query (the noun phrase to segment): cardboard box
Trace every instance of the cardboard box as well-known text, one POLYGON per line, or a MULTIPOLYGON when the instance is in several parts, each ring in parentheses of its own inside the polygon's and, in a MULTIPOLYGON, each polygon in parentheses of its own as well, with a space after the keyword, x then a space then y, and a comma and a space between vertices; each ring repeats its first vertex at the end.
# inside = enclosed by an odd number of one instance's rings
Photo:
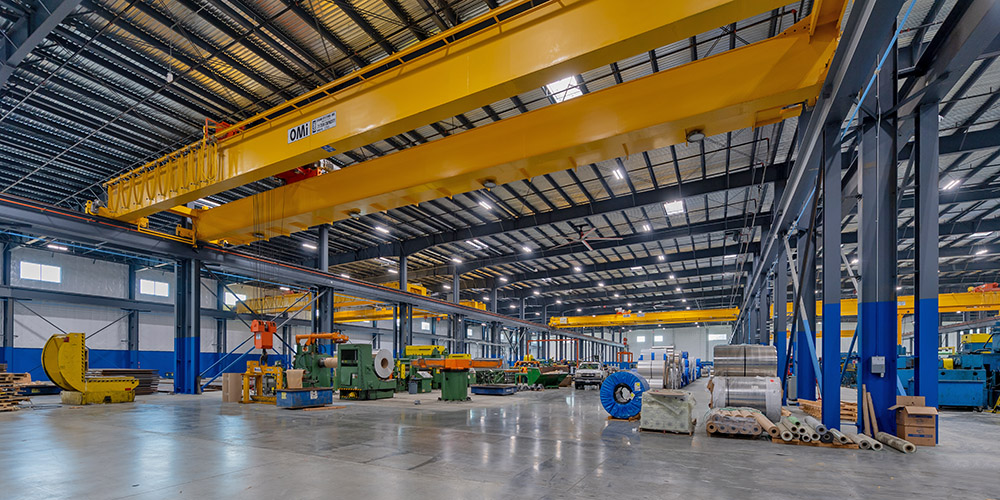
POLYGON ((925 406, 925 398, 920 396, 897 396, 897 404, 888 409, 896 411, 897 436, 920 446, 935 446, 936 442, 937 420, 937 412, 936 408, 925 406))
POLYGON ((303 380, 304 373, 305 369, 288 369, 290 370, 285 370, 285 372, 287 383, 287 388, 292 389, 301 389, 303 380))
POLYGON ((222 373, 222 382, 223 402, 240 402, 242 398, 242 373, 222 373))

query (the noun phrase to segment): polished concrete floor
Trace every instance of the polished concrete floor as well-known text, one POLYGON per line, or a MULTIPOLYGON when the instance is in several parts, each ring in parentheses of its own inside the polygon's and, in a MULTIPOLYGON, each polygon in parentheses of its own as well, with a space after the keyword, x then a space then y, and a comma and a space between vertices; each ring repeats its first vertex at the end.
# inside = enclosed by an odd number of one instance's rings
MULTIPOLYGON (((694 437, 638 432, 635 423, 607 420, 596 391, 565 388, 505 397, 476 396, 471 403, 444 403, 422 395, 372 402, 342 403, 346 408, 308 412, 283 410, 263 405, 222 404, 219 392, 196 396, 150 395, 133 404, 81 407, 59 406, 57 397, 35 398, 36 409, 0 414, 0 496, 3 500, 57 498, 335 498, 379 499, 550 498, 810 498, 954 498, 973 499, 1000 498, 1000 415, 951 412, 941 416, 941 445, 907 456, 891 450, 873 452, 772 444, 764 440, 744 440, 708 437, 700 426, 694 437)), ((708 397, 703 379, 690 386, 703 414, 708 397)))

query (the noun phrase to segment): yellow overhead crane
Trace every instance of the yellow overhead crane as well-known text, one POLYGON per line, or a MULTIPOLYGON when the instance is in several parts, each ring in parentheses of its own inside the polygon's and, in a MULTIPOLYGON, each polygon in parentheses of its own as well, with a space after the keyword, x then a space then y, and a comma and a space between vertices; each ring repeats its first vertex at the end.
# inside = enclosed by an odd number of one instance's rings
MULTIPOLYGON (((668 311, 636 312, 629 311, 613 314, 551 317, 548 326, 556 328, 606 327, 663 324, 677 324, 727 322, 735 321, 740 313, 738 308, 711 309, 668 311)), ((939 312, 1000 311, 1000 292, 965 292, 961 293, 945 293, 938 296, 939 312)), ((897 297, 897 314, 900 324, 904 316, 914 314, 914 296, 909 295, 897 297)), ((841 304, 841 316, 857 316, 857 299, 842 299, 841 304)), ((816 309, 818 317, 822 316, 822 302, 818 300, 816 309)), ((793 314, 793 306, 790 302, 787 307, 787 314, 793 314)), ((773 305, 770 310, 773 316, 773 305)))
POLYGON ((817 2, 814 14, 774 38, 423 145, 368 162, 361 168, 346 168, 270 191, 267 205, 284 207, 271 214, 250 197, 209 210, 188 210, 182 204, 329 157, 332 151, 350 150, 530 90, 572 74, 583 72, 783 6, 785 0, 631 0, 625 9, 619 0, 564 0, 526 9, 528 0, 517 0, 259 115, 226 128, 207 126, 202 140, 107 182, 108 206, 94 208, 98 214, 141 224, 147 215, 170 209, 194 218, 196 239, 240 243, 282 235, 359 214, 375 212, 521 179, 685 141, 686 134, 696 129, 710 135, 774 122, 800 112, 799 103, 814 103, 836 44, 843 2, 817 2), (486 24, 487 28, 455 40, 456 35, 486 24))

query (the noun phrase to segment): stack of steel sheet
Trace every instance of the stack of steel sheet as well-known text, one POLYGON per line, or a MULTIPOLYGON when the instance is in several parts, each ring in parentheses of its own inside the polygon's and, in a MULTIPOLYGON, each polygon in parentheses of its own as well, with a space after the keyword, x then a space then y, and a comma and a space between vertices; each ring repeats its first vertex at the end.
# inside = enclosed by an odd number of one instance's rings
POLYGON ((153 369, 92 369, 88 371, 88 375, 99 376, 124 377, 134 377, 139 381, 138 386, 134 389, 135 395, 149 395, 157 392, 159 380, 159 375, 157 370, 153 369))

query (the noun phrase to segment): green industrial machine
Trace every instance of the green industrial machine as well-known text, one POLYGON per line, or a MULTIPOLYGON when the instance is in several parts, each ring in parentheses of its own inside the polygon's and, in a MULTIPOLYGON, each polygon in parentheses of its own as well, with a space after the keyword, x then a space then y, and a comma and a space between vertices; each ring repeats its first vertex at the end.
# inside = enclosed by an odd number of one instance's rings
POLYGON ((421 359, 443 359, 448 357, 448 350, 445 346, 420 345, 416 346, 406 346, 403 355, 397 360, 394 375, 396 382, 396 392, 410 392, 410 385, 415 385, 417 393, 426 393, 434 389, 440 389, 443 382, 443 376, 439 368, 424 368, 418 369, 413 366, 413 361, 421 359))
POLYGON ((443 377, 443 381, 440 399, 444 401, 465 401, 469 399, 468 395, 470 374, 468 369, 463 370, 459 369, 442 369, 443 377))
POLYGON ((336 385, 339 389, 341 399, 360 400, 372 400, 392 397, 396 388, 396 381, 393 377, 393 365, 392 357, 387 349, 373 349, 370 345, 362 344, 341 344, 338 349, 338 367, 336 371, 336 385))
POLYGON ((335 378, 333 372, 337 365, 338 357, 319 352, 319 344, 298 345, 292 368, 304 370, 302 381, 302 388, 323 388, 334 387, 335 378))

